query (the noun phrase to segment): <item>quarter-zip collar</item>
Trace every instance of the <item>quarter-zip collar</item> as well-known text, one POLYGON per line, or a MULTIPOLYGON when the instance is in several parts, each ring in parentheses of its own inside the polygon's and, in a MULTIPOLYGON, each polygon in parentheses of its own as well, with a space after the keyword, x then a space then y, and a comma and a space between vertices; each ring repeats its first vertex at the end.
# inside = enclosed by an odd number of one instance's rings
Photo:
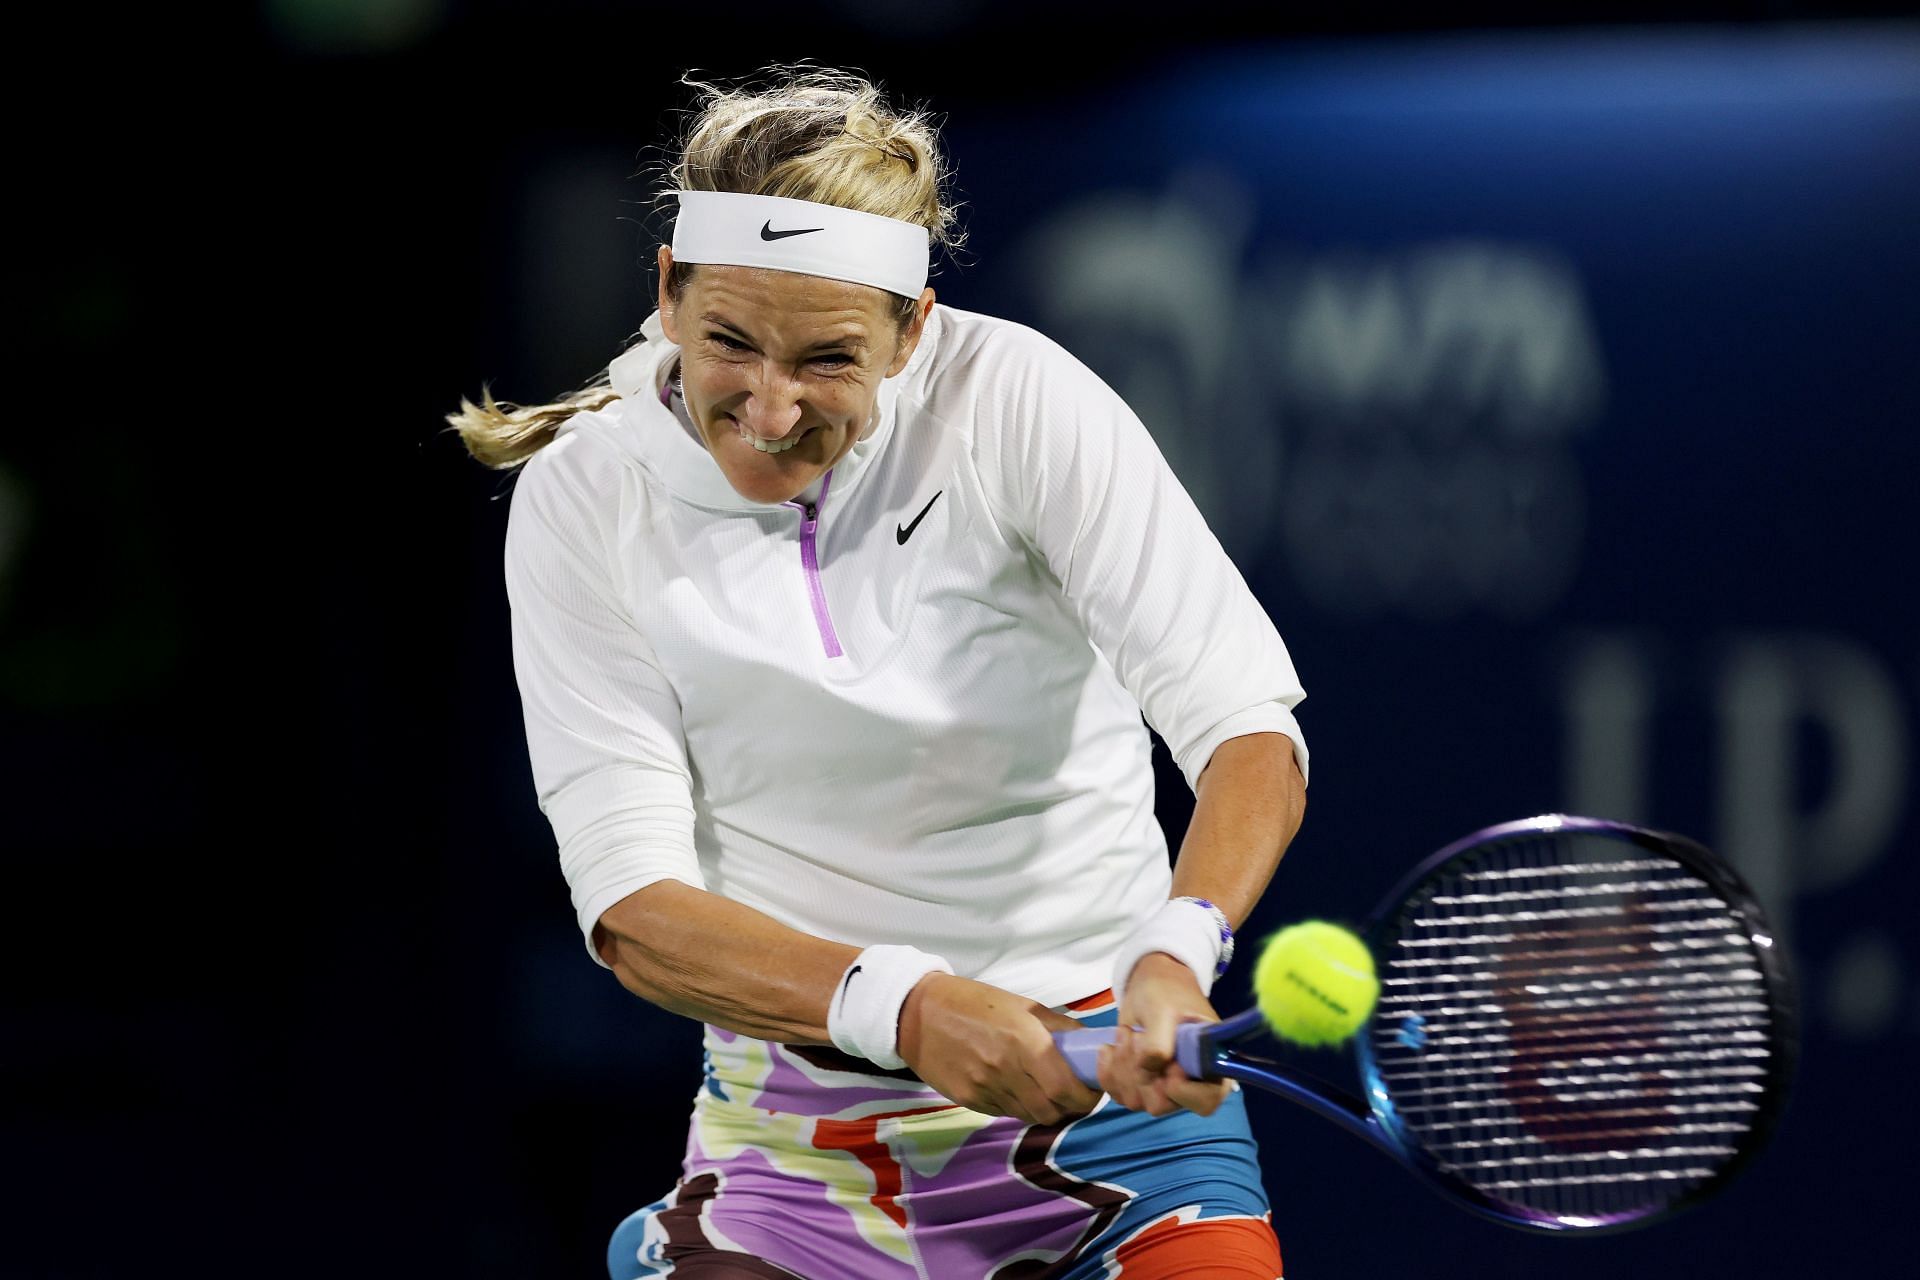
MULTIPOLYGON (((608 372, 613 389, 620 395, 620 446, 633 455, 677 497, 696 506, 717 511, 765 512, 773 505, 752 501, 735 491, 703 445, 689 436, 660 398, 680 349, 665 339, 657 311, 641 326, 643 340, 614 360, 608 372)), ((885 446, 895 426, 899 384, 932 349, 938 308, 907 371, 883 381, 878 396, 879 423, 833 469, 833 490, 841 501, 858 486, 861 476, 885 446)))
POLYGON ((801 511, 801 544, 802 566, 809 593, 809 598, 825 654, 829 658, 841 657, 844 652, 833 623, 820 572, 817 537, 820 514, 834 477, 834 469, 828 469, 822 476, 817 500, 798 499, 783 504, 801 511))

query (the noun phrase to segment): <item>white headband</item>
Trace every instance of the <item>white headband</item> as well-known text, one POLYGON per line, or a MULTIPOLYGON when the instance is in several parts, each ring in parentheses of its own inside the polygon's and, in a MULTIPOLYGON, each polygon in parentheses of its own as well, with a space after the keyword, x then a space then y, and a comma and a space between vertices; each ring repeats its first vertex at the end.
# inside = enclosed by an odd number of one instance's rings
POLYGON ((868 285, 916 299, 925 287, 929 266, 929 233, 917 224, 830 205, 782 197, 733 193, 678 190, 680 209, 671 246, 675 261, 703 264, 751 266, 801 273, 868 285))

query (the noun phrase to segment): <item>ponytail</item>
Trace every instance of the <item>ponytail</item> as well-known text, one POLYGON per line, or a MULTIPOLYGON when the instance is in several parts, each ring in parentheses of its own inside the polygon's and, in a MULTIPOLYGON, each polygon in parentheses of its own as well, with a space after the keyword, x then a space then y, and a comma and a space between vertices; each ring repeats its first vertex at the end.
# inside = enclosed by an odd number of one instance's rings
POLYGON ((498 470, 514 470, 553 439, 562 425, 576 413, 600 409, 618 397, 603 376, 585 388, 558 402, 531 407, 496 401, 484 386, 479 405, 462 397, 458 411, 447 415, 446 421, 460 436, 471 456, 486 467, 498 470))

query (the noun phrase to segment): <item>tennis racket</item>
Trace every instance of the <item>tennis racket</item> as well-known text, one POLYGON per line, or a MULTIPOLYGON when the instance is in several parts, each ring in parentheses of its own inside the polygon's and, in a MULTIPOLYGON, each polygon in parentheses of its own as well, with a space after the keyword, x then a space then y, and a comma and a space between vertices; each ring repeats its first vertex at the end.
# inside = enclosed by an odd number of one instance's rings
MULTIPOLYGON (((1458 1204, 1509 1225, 1548 1232, 1616 1230, 1645 1225, 1706 1197, 1725 1185, 1764 1144, 1784 1105, 1796 1056, 1796 1015, 1788 969, 1756 902, 1737 875, 1704 847, 1683 838, 1600 819, 1550 815, 1489 827, 1434 853, 1385 896, 1361 930, 1375 958, 1382 994, 1354 1041, 1359 1098, 1240 1047, 1266 1030, 1258 1008, 1215 1023, 1180 1028, 1177 1061, 1193 1078, 1230 1079, 1287 1097, 1385 1150, 1458 1204)), ((1111 1028, 1057 1033, 1056 1040, 1081 1079, 1094 1084, 1098 1049, 1113 1038, 1111 1028)))

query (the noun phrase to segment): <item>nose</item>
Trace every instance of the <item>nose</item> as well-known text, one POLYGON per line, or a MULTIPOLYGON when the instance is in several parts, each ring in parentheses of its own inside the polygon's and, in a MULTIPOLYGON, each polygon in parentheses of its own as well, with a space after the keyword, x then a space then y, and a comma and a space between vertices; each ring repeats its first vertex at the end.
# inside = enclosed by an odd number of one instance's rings
POLYGON ((772 442, 782 439, 792 431, 801 417, 800 388, 797 380, 764 371, 749 381, 747 398, 737 414, 738 419, 747 430, 761 440, 772 442))

